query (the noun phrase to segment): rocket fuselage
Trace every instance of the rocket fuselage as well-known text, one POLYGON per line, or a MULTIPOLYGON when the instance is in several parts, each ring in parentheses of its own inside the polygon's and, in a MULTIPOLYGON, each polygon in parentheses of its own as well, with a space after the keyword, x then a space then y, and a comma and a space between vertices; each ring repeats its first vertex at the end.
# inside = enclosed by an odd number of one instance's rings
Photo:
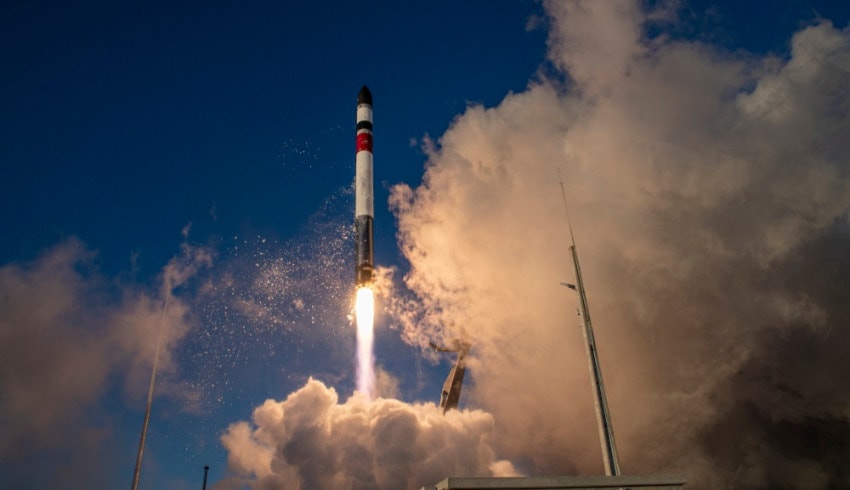
POLYGON ((355 206, 355 232, 356 286, 360 287, 370 285, 373 279, 374 263, 373 239, 374 199, 373 176, 373 160, 372 145, 373 141, 372 118, 372 97, 368 88, 364 85, 359 92, 357 103, 356 145, 355 206))

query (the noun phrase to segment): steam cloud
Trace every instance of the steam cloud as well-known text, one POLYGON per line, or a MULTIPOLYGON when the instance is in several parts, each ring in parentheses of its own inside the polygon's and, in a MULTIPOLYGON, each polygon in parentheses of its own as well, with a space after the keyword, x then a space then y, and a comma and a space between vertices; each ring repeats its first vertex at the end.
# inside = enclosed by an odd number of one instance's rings
POLYGON ((173 374, 176 368, 172 350, 192 325, 186 302, 173 296, 166 314, 162 314, 164 296, 211 261, 205 250, 185 246, 181 255, 164 267, 161 276, 162 290, 153 292, 112 282, 99 274, 92 262, 96 255, 77 240, 71 239, 55 246, 30 263, 0 266, 0 433, 0 472, 8 474, 7 483, 16 488, 34 488, 63 486, 103 487, 106 474, 102 469, 110 459, 112 429, 109 414, 96 405, 118 378, 127 397, 141 407, 150 373, 160 322, 165 322, 160 364, 161 383, 157 392, 188 402, 192 395, 173 374))
POLYGON ((450 412, 445 418, 436 404, 406 404, 396 400, 379 398, 372 401, 359 392, 341 404, 336 391, 312 379, 282 402, 268 400, 253 412, 254 427, 244 421, 231 425, 221 439, 229 453, 229 467, 245 477, 234 477, 219 484, 216 488, 244 488, 245 483, 257 488, 365 489, 380 488, 413 488, 443 479, 444 475, 471 472, 477 474, 513 474, 512 465, 506 461, 496 461, 489 445, 494 429, 493 417, 481 411, 450 412))
POLYGON ((539 474, 602 473, 601 460, 574 295, 558 283, 571 279, 567 228, 555 169, 563 173, 589 296, 624 473, 683 472, 695 488, 746 487, 824 487, 848 485, 846 439, 850 435, 847 343, 850 338, 850 278, 848 210, 850 206, 850 33, 822 20, 794 35, 789 60, 727 52, 705 44, 644 35, 644 28, 658 19, 670 19, 670 12, 644 12, 637 2, 550 2, 549 58, 566 78, 535 81, 523 93, 509 94, 497 108, 470 107, 436 143, 427 144, 428 166, 420 187, 395 186, 391 201, 398 219, 401 246, 412 267, 405 280, 427 311, 416 324, 404 324, 405 338, 414 340, 440 335, 469 337, 477 344, 468 363, 475 385, 468 403, 491 412, 500 425, 494 449, 529 472, 539 474))

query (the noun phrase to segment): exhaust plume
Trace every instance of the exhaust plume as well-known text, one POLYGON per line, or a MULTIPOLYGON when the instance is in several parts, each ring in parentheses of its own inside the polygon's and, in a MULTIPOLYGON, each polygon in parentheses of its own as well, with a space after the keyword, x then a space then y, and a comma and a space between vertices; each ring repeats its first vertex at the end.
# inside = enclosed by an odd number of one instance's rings
POLYGON ((375 376, 373 350, 374 340, 374 294, 371 287, 361 287, 356 291, 355 315, 357 334, 357 390, 370 400, 375 393, 375 376))

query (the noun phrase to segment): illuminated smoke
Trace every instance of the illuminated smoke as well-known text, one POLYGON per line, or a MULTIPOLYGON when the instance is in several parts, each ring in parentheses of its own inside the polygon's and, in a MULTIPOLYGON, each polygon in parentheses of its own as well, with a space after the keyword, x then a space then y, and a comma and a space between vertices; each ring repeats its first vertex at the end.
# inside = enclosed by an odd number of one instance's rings
POLYGON ((470 106, 438 140, 424 143, 429 160, 420 186, 396 185, 391 194, 402 250, 411 267, 403 279, 424 305, 404 340, 469 336, 477 346, 468 363, 473 381, 464 394, 467 405, 484 408, 499 422, 494 449, 532 474, 594 474, 602 471, 587 371, 573 294, 558 285, 570 275, 567 231, 555 169, 562 169, 581 256, 623 473, 680 472, 688 476, 688 488, 848 488, 848 451, 834 449, 850 435, 847 343, 850 338, 850 296, 848 292, 850 232, 850 31, 821 20, 794 35, 786 58, 725 51, 719 47, 657 35, 651 22, 661 14, 642 10, 649 2, 551 2, 545 4, 552 20, 548 57, 563 78, 539 80, 492 107, 470 106))
MULTIPOLYGON (((133 426, 144 402, 152 369, 157 373, 154 403, 171 404, 173 415, 190 409, 196 392, 179 377, 184 364, 177 349, 196 324, 187 295, 171 293, 174 287, 192 288, 196 274, 213 263, 209 249, 183 245, 181 254, 173 258, 161 271, 159 289, 143 283, 128 283, 104 275, 95 267, 99 256, 74 237, 46 249, 35 261, 0 264, 0 376, 0 471, 7 488, 108 488, 104 467, 126 468, 127 458, 118 456, 102 434, 104 420, 113 417, 112 409, 131 416, 133 426), (49 465, 51 472, 37 472, 38 465, 49 465), (117 394, 119 399, 110 401, 106 409, 104 400, 117 394), (168 309, 162 308, 167 296, 168 309)), ((162 422, 155 414, 151 424, 162 422)))
POLYGON ((444 416, 434 403, 410 403, 379 397, 369 400, 359 392, 342 401, 334 389, 312 378, 282 401, 269 399, 255 409, 251 421, 240 421, 230 425, 220 439, 228 454, 229 477, 217 483, 216 490, 232 490, 417 489, 451 475, 484 476, 512 476, 518 474, 510 462, 498 458, 491 445, 496 429, 495 418, 481 410, 452 411, 444 416))
POLYGON ((355 309, 357 329, 357 390, 369 398, 374 394, 375 378, 373 354, 374 334, 374 297, 373 290, 369 287, 362 287, 357 290, 355 309))

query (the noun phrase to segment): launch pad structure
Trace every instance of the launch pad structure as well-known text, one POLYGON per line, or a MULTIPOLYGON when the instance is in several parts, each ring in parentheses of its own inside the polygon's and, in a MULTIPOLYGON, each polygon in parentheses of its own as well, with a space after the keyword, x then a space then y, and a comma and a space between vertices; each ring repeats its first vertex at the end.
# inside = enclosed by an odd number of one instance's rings
POLYGON ((622 488, 682 488, 686 483, 685 477, 677 475, 631 476, 620 475, 616 476, 560 476, 524 477, 456 478, 447 478, 432 486, 422 487, 421 490, 473 490, 496 489, 535 490, 553 490, 582 489, 586 490, 622 488))

